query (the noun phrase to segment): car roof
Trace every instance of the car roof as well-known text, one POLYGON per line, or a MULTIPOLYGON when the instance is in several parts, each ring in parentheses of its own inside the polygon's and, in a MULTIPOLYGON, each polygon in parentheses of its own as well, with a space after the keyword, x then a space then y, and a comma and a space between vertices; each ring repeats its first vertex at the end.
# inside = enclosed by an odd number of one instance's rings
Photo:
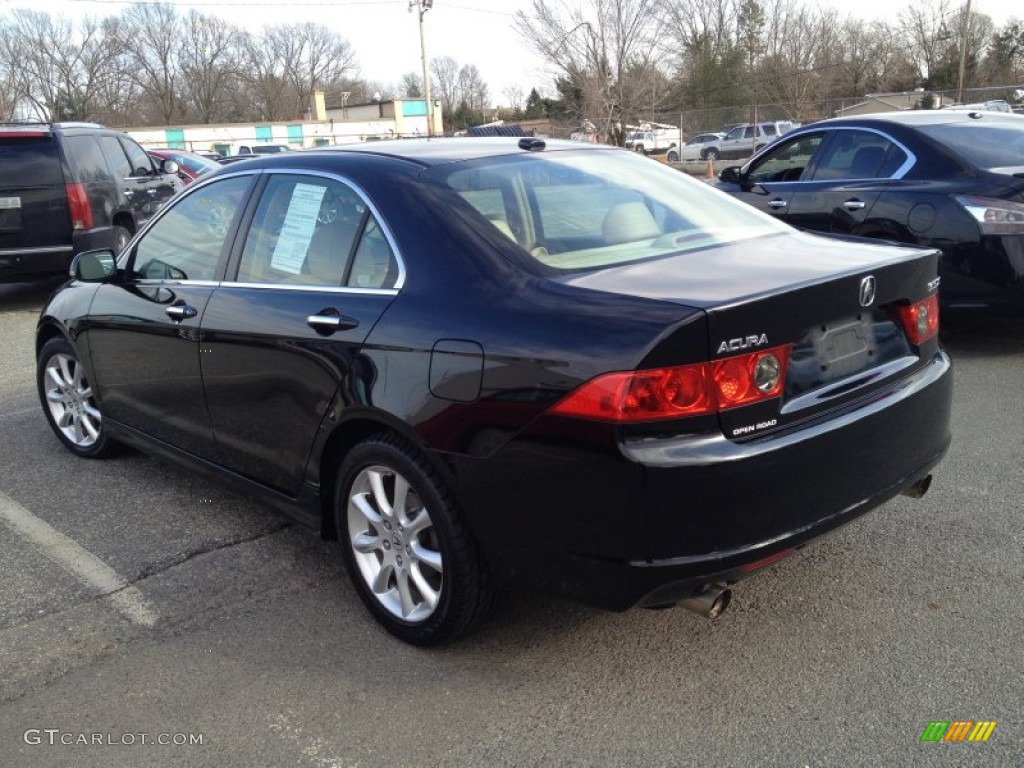
POLYGON ((505 155, 521 155, 533 152, 574 150, 588 151, 619 150, 615 147, 565 140, 544 140, 527 137, 491 137, 469 138, 465 137, 451 138, 438 138, 406 139, 334 146, 303 150, 301 154, 306 155, 314 153, 356 153, 372 155, 383 155, 414 162, 426 166, 438 165, 453 162, 505 155), (530 150, 537 142, 541 142, 539 148, 530 150))
POLYGON ((803 127, 812 129, 816 126, 853 123, 888 123, 912 126, 990 122, 1000 122, 1018 125, 1024 125, 1018 121, 1024 120, 1024 116, 999 112, 983 111, 936 110, 916 110, 841 116, 807 124, 803 127))

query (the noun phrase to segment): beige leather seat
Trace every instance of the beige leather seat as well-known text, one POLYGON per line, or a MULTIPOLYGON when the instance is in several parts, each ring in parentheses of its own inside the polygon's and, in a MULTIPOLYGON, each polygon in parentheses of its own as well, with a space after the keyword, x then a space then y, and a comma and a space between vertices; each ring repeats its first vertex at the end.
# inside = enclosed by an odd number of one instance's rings
POLYGON ((617 204, 611 208, 605 217, 602 228, 604 240, 607 245, 613 245, 628 242, 632 242, 654 238, 661 233, 658 225, 650 211, 641 200, 617 204))

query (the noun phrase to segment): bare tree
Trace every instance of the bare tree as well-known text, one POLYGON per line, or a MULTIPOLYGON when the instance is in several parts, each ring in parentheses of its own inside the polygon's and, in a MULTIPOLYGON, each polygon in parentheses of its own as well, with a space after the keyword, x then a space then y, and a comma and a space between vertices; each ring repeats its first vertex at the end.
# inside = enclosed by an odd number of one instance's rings
MULTIPOLYGON (((109 21, 83 20, 77 29, 70 21, 53 18, 45 13, 27 10, 15 10, 11 21, 0 28, 0 57, 5 63, 7 86, 15 103, 20 102, 30 105, 40 119, 75 120, 93 119, 115 108, 116 104, 100 98, 105 86, 116 78, 119 49, 109 21)), ((13 104, 8 110, 13 114, 13 104)))
POLYGON ((502 94, 507 101, 507 106, 512 110, 517 113, 522 111, 526 95, 522 87, 516 84, 507 86, 503 89, 502 94))
POLYGON ((940 87, 950 85, 949 77, 952 67, 951 54, 949 42, 955 33, 947 23, 946 19, 951 17, 951 9, 948 0, 939 0, 934 3, 919 3, 905 6, 898 15, 898 24, 907 49, 913 58, 921 81, 927 87, 940 87))
POLYGON ((407 72, 402 77, 398 86, 398 90, 405 98, 423 98, 424 90, 422 76, 415 72, 407 72))
POLYGON ((483 80, 477 67, 472 64, 466 64, 459 69, 457 81, 460 104, 464 104, 470 110, 479 112, 487 108, 489 98, 487 85, 483 80))
POLYGON ((255 36, 242 30, 242 49, 244 53, 242 76, 247 88, 236 96, 236 109, 243 119, 267 121, 285 119, 294 103, 294 97, 288 84, 286 72, 286 52, 281 50, 278 40, 272 36, 255 36))
POLYGON ((609 142, 623 145, 625 138, 625 123, 641 119, 642 114, 655 108, 652 98, 658 91, 643 86, 661 68, 661 60, 656 52, 659 28, 656 12, 660 6, 659 0, 585 0, 578 2, 563 0, 533 0, 531 12, 517 12, 515 24, 520 35, 567 82, 564 86, 579 93, 583 114, 575 115, 577 120, 589 119, 602 126, 609 142))
POLYGON ((237 89, 240 78, 242 51, 238 30, 222 19, 205 16, 192 9, 184 20, 182 37, 178 53, 181 69, 181 94, 189 115, 204 124, 226 120, 229 116, 230 92, 237 89))
POLYGON ((336 33, 319 24, 306 23, 267 27, 263 37, 280 58, 282 73, 292 91, 293 103, 287 118, 303 116, 309 107, 314 91, 356 69, 356 57, 351 45, 336 33))
POLYGON ((178 100, 181 83, 181 69, 178 57, 178 39, 174 32, 180 26, 180 18, 174 7, 167 3, 133 4, 122 15, 119 27, 121 45, 126 52, 126 74, 145 94, 156 119, 163 125, 170 125, 179 117, 178 100))
POLYGON ((453 115, 460 100, 459 75, 459 65, 456 60, 448 56, 441 56, 431 60, 430 64, 431 78, 431 97, 440 101, 443 116, 453 115))

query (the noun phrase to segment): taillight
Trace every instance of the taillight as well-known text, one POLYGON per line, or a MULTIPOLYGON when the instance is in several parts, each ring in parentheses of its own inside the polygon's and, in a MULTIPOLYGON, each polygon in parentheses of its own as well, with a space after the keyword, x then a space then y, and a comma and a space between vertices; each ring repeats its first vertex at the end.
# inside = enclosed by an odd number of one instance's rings
POLYGON ((706 414, 777 397, 781 394, 791 347, 787 345, 705 363, 602 375, 582 385, 552 407, 551 413, 617 422, 637 422, 668 419, 706 414))
POLYGON ((72 226, 74 230, 85 230, 92 229, 94 223, 92 209, 84 185, 80 183, 66 184, 66 190, 72 226))
POLYGON ((978 224, 983 234, 992 235, 1017 235, 1024 234, 1024 204, 1005 200, 980 197, 962 196, 953 197, 978 224))
POLYGON ((928 340, 938 332, 939 326, 939 303, 938 294, 934 294, 928 298, 912 305, 898 307, 897 311, 908 338, 912 344, 919 345, 928 340))

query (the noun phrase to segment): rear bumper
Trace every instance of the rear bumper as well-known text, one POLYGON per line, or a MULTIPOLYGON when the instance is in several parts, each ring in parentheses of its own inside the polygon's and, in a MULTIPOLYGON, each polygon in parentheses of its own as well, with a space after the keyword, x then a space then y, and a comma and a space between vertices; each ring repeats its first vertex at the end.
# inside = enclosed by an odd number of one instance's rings
POLYGON ((74 255, 84 251, 103 248, 114 248, 114 232, 112 227, 98 227, 90 230, 73 232, 71 244, 59 245, 0 249, 0 280, 8 281, 61 274, 66 274, 74 255))
POLYGON ((0 280, 13 280, 43 275, 50 275, 67 272, 72 256, 72 247, 68 245, 33 248, 0 249, 0 280))
POLYGON ((612 610, 684 599, 713 582, 733 582, 750 574, 745 569, 786 550, 797 548, 878 506, 928 475, 950 444, 951 369, 949 359, 940 350, 928 365, 870 399, 815 423, 758 441, 737 443, 711 435, 620 442, 618 458, 582 446, 514 445, 488 460, 487 483, 475 473, 484 467, 464 468, 463 501, 498 581, 508 586, 532 588, 612 610))

